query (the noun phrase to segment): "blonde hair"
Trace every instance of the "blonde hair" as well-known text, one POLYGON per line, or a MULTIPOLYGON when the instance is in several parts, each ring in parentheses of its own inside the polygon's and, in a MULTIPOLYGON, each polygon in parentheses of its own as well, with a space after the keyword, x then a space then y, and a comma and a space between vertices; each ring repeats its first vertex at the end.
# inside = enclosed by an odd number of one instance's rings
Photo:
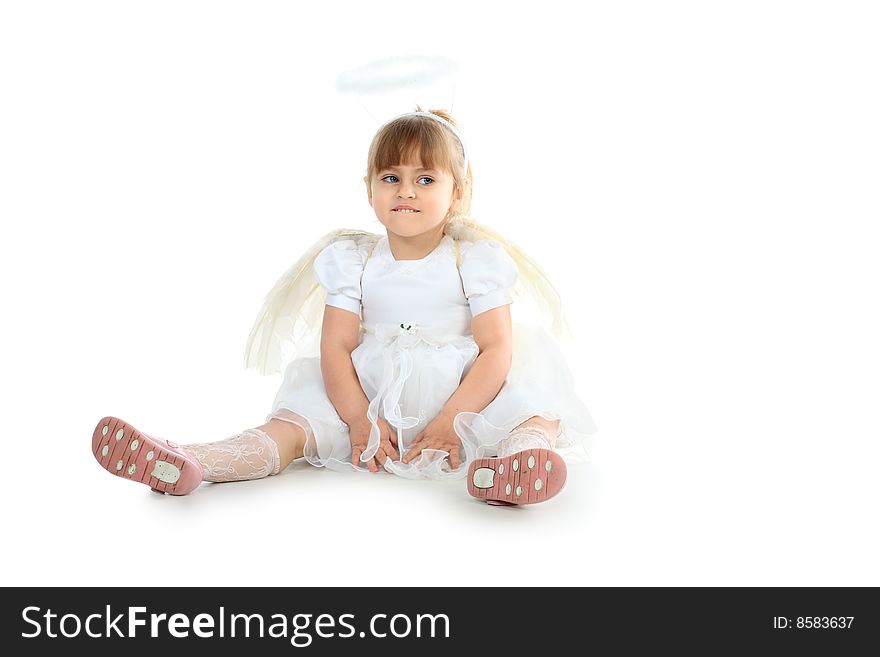
MULTIPOLYGON (((464 159, 462 147, 453 133, 437 121, 421 116, 405 115, 385 125, 374 137, 368 151, 368 164, 364 182, 368 187, 381 170, 406 162, 412 162, 419 158, 425 168, 432 168, 447 172, 452 176, 454 189, 462 192, 462 198, 453 202, 454 212, 447 216, 447 220, 458 215, 470 214, 472 180, 470 161, 466 172, 462 170, 464 159)), ((442 118, 459 129, 459 124, 443 109, 422 110, 417 103, 415 111, 426 111, 442 118)))

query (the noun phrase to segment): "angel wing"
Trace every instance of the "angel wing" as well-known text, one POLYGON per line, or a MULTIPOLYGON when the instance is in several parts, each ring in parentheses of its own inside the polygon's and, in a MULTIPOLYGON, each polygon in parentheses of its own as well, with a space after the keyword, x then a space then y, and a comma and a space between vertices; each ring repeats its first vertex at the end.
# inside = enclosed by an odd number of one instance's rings
MULTIPOLYGON (((257 369, 261 375, 278 373, 287 362, 298 357, 319 356, 325 294, 314 275, 313 264, 318 254, 328 245, 338 240, 353 239, 359 247, 367 243, 374 246, 382 236, 370 232, 338 228, 316 241, 279 280, 268 294, 248 338, 245 356, 245 368, 257 369)), ((468 217, 458 216, 446 225, 444 232, 456 240, 470 242, 486 239, 498 241, 508 252, 517 265, 520 274, 510 292, 517 312, 531 320, 536 314, 549 320, 550 330, 557 338, 570 343, 571 333, 561 309, 561 301, 558 293, 538 264, 503 236, 468 217)))
POLYGON ((380 235, 364 231, 345 229, 338 229, 327 234, 314 243, 276 283, 267 295, 247 341, 244 364, 246 369, 255 369, 262 375, 278 373, 286 363, 295 358, 317 356, 320 352, 320 339, 323 316, 325 293, 314 276, 313 264, 318 254, 331 243, 348 239, 353 240, 360 246, 366 243, 373 245, 380 239, 380 235))
POLYGON ((515 316, 529 318, 528 323, 532 323, 535 316, 543 317, 553 335, 558 338, 565 344, 571 344, 573 339, 569 326, 562 312, 560 295, 538 264, 517 246, 498 233, 468 217, 460 216, 446 225, 445 232, 456 240, 471 242, 483 239, 495 240, 503 246, 517 265, 519 274, 514 287, 510 290, 515 316))

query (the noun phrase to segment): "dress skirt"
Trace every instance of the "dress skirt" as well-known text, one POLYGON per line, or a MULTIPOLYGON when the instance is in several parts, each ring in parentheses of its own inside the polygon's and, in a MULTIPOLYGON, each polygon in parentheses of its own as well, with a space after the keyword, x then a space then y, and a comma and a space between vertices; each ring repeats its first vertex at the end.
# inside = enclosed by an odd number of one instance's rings
MULTIPOLYGON (((568 448, 586 448, 596 428, 589 411, 576 394, 572 375, 557 342, 541 327, 513 323, 513 356, 507 379, 493 401, 480 412, 461 412, 454 418, 453 427, 462 443, 460 467, 450 469, 447 451, 426 449, 409 464, 388 461, 384 469, 401 477, 436 479, 465 477, 471 460, 496 454, 499 442, 514 428, 534 415, 561 422, 555 446, 565 454, 568 448)), ((367 414, 373 425, 369 445, 362 458, 370 458, 378 444, 377 418, 384 418, 398 433, 398 451, 403 457, 416 437, 440 411, 472 367, 480 351, 472 335, 444 335, 428 327, 379 325, 364 328, 363 339, 351 356, 361 386, 370 402, 367 414)), ((366 464, 352 465, 349 427, 339 416, 325 390, 319 358, 299 358, 289 363, 267 419, 277 418, 298 424, 307 434, 304 458, 314 466, 346 471, 368 471, 366 464)))

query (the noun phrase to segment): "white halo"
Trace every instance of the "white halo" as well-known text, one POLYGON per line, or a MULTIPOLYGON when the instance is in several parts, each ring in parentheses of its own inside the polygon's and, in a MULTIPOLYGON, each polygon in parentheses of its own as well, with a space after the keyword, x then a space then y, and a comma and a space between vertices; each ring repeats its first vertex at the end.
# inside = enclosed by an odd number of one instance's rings
POLYGON ((412 89, 428 86, 441 79, 456 72, 459 68, 453 60, 440 56, 434 56, 412 55, 414 56, 392 57, 375 61, 342 73, 337 77, 336 88, 338 92, 368 95, 385 93, 402 89, 412 89))

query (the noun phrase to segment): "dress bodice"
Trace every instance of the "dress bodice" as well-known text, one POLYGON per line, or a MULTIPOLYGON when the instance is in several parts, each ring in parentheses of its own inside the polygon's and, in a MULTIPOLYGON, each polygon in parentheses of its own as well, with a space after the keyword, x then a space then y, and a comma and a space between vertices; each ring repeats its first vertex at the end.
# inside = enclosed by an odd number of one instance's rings
POLYGON ((450 237, 444 236, 443 240, 429 255, 417 260, 394 260, 387 238, 381 238, 366 263, 361 280, 364 328, 367 332, 381 325, 429 327, 439 333, 463 336, 471 334, 472 313, 456 262, 455 245, 450 237))

